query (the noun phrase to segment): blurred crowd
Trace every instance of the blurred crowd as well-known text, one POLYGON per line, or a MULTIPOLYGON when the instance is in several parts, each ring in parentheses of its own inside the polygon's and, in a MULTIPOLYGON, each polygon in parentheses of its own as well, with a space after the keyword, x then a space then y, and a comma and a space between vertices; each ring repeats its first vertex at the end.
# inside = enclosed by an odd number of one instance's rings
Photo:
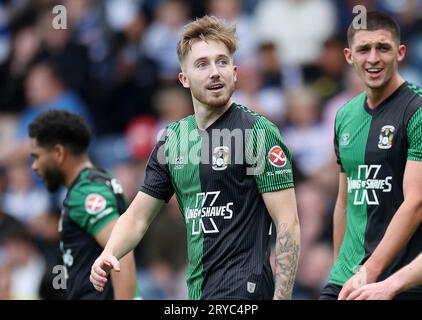
MULTIPOLYGON (((96 165, 110 170, 121 182, 129 201, 134 198, 142 182, 146 161, 160 131, 167 124, 193 113, 190 93, 177 82, 179 67, 176 52, 179 31, 188 21, 206 14, 214 15, 236 24, 239 44, 234 63, 239 66, 239 78, 233 100, 262 114, 278 125, 293 156, 297 197, 302 236, 301 255, 293 299, 316 299, 322 286, 326 282, 332 262, 332 213, 337 192, 338 167, 336 163, 332 144, 335 113, 341 105, 362 90, 360 83, 352 69, 344 62, 343 49, 346 45, 346 30, 353 17, 353 7, 358 4, 390 13, 399 21, 402 29, 402 42, 408 45, 407 57, 401 67, 401 73, 405 79, 418 85, 422 85, 422 0, 370 0, 203 0, 0 0, 0 299, 63 299, 63 291, 52 289, 52 267, 61 263, 57 226, 64 190, 50 195, 31 171, 28 150, 27 125, 41 112, 53 107, 81 113, 93 129, 94 139, 90 151, 96 165), (52 22, 54 18, 53 7, 60 4, 66 9, 66 29, 53 29, 52 22)), ((184 222, 174 197, 156 218, 136 251, 139 285, 144 299, 185 299, 186 241, 184 222)))

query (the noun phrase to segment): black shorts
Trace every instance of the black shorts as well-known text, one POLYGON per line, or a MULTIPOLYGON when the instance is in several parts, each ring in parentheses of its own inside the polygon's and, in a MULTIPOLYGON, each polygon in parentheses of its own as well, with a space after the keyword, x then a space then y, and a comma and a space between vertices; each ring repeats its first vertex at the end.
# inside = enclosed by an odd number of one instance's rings
POLYGON ((328 283, 322 290, 320 295, 319 300, 337 300, 339 294, 342 288, 342 286, 337 285, 328 283))

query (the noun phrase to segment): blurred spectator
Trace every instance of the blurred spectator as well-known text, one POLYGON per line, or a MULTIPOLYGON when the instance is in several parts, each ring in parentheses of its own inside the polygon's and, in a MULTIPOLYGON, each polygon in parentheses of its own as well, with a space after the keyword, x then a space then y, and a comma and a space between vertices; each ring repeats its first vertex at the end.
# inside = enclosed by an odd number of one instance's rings
POLYGON ((81 114, 90 124, 92 129, 94 127, 93 120, 87 108, 80 98, 72 91, 68 89, 64 83, 58 70, 51 62, 46 61, 42 61, 35 64, 30 68, 25 84, 25 90, 29 105, 22 115, 20 121, 18 129, 18 135, 20 138, 27 137, 27 126, 37 115, 51 108, 63 109, 81 114))
POLYGON ((38 53, 40 49, 40 38, 35 28, 32 24, 23 24, 25 25, 16 27, 15 30, 12 41, 12 53, 7 61, 2 66, 0 62, 0 80, 2 84, 0 87, 0 111, 18 112, 22 110, 26 104, 24 92, 24 80, 30 63, 38 53))
POLYGON ((88 47, 88 54, 90 59, 94 64, 96 68, 93 69, 93 72, 100 76, 102 75, 97 73, 101 71, 102 63, 107 58, 108 52, 108 46, 103 14, 101 6, 102 1, 88 0, 64 0, 63 3, 67 10, 67 13, 69 17, 68 25, 72 27, 75 40, 78 43, 88 47))
MULTIPOLYGON (((166 86, 159 90, 156 94, 154 98, 154 109, 160 120, 158 124, 158 131, 166 127, 170 122, 177 121, 193 113, 193 108, 191 99, 188 92, 184 89, 179 86, 166 86)), ((157 140, 155 138, 154 144, 157 140)))
POLYGON ((271 121, 275 123, 281 123, 283 119, 285 112, 284 98, 280 87, 263 87, 263 79, 257 59, 251 57, 243 61, 243 64, 239 65, 238 72, 239 76, 237 81, 236 90, 233 96, 233 101, 241 104, 248 105, 252 110, 266 116, 271 121))
POLYGON ((258 2, 255 10, 256 28, 258 36, 261 40, 274 42, 277 46, 279 51, 279 57, 283 64, 292 65, 311 63, 316 61, 320 54, 322 47, 322 43, 333 33, 335 26, 335 8, 332 1, 326 0, 287 0, 283 1, 275 0, 268 0, 258 2))
POLYGON ((336 37, 332 37, 325 41, 319 58, 316 63, 304 66, 303 70, 304 76, 304 81, 307 85, 311 86, 322 99, 326 100, 333 96, 344 88, 343 77, 343 73, 347 65, 344 57, 343 50, 347 45, 336 37))
POLYGON ((259 59, 259 63, 262 74, 263 80, 263 87, 276 87, 283 88, 283 83, 282 68, 277 52, 277 48, 275 44, 271 42, 262 42, 259 46, 258 51, 259 59))
MULTIPOLYGON (((352 67, 346 67, 343 71, 344 84, 345 82, 344 90, 340 92, 329 100, 327 102, 324 109, 322 116, 323 123, 327 131, 326 136, 327 140, 326 140, 325 144, 330 145, 334 142, 334 129, 335 117, 337 112, 340 107, 351 99, 358 94, 363 91, 363 86, 356 73, 352 67)), ((335 157, 334 148, 330 156, 335 157)))
MULTIPOLYGON (((46 269, 45 262, 35 246, 29 234, 21 224, 15 220, 10 218, 2 214, 0 223, 1 237, 0 242, 4 251, 5 259, 5 265, 10 272, 10 297, 12 299, 39 299, 41 282, 46 269)), ((3 280, 7 282, 9 279, 3 280)))
POLYGON ((1 260, 0 263, 0 300, 10 300, 11 298, 11 278, 10 271, 7 267, 3 266, 1 260))
POLYGON ((251 17, 245 14, 243 10, 243 0, 208 0, 208 14, 213 15, 226 20, 229 23, 235 24, 238 38, 238 47, 234 57, 235 64, 241 63, 243 59, 255 54, 257 41, 257 37, 255 33, 255 29, 251 17))
POLYGON ((180 69, 177 55, 175 49, 177 45, 179 34, 183 26, 188 21, 188 9, 185 3, 180 0, 165 0, 160 4, 155 13, 156 18, 148 28, 142 46, 148 56, 154 59, 159 64, 159 76, 164 81, 173 81, 177 79, 177 76, 180 69))
MULTIPOLYGON (((38 24, 38 30, 42 38, 43 47, 37 59, 49 60, 56 68, 65 86, 87 97, 89 93, 89 79, 90 63, 87 49, 84 45, 73 42, 71 25, 69 22, 67 28, 63 29, 55 29, 52 24, 54 16, 50 11, 43 14, 38 24)), ((76 0, 75 3, 81 0, 76 0)))
POLYGON ((98 112, 102 114, 103 121, 100 124, 103 133, 114 133, 124 131, 131 119, 140 115, 153 115, 152 98, 159 85, 157 71, 158 67, 155 61, 147 56, 144 50, 139 45, 144 38, 145 30, 145 18, 142 12, 135 11, 130 15, 125 24, 121 24, 119 32, 114 36, 113 48, 112 77, 111 82, 112 86, 111 91, 107 96, 107 100, 98 112), (115 117, 117 112, 120 117, 115 117))
MULTIPOLYGON (((0 166, 4 166, 9 159, 11 155, 14 151, 16 147, 15 142, 15 138, 17 133, 17 129, 18 117, 8 113, 3 115, 0 111, 0 146, 1 144, 0 153, 0 166)), ((0 189, 0 195, 2 190, 0 189)))
POLYGON ((153 221, 143 239, 141 246, 142 263, 140 272, 141 278, 139 282, 141 292, 143 292, 143 288, 148 289, 150 294, 149 299, 187 299, 187 288, 184 280, 186 268, 187 255, 185 222, 180 214, 177 203, 176 198, 172 197, 168 204, 164 206, 160 213, 153 221), (141 281, 145 274, 151 277, 147 283, 141 281))
POLYGON ((10 165, 7 170, 8 187, 4 195, 2 209, 21 222, 26 225, 30 225, 39 216, 48 214, 50 207, 48 194, 42 189, 34 186, 30 169, 28 163, 26 162, 16 162, 10 165))
POLYGON ((300 184, 296 188, 299 218, 301 226, 301 246, 300 259, 298 271, 298 277, 295 286, 294 295, 296 299, 317 299, 322 288, 326 281, 329 274, 332 262, 331 233, 331 225, 332 215, 328 213, 330 209, 329 204, 333 202, 329 195, 317 184, 309 180, 300 184))
POLYGON ((287 125, 283 130, 283 134, 286 142, 289 146, 293 156, 293 160, 304 175, 309 177, 317 173, 328 163, 331 146, 321 143, 321 141, 326 141, 326 132, 320 120, 320 115, 321 109, 319 98, 311 88, 303 88, 288 92, 287 97, 287 104, 288 108, 287 115, 287 125))

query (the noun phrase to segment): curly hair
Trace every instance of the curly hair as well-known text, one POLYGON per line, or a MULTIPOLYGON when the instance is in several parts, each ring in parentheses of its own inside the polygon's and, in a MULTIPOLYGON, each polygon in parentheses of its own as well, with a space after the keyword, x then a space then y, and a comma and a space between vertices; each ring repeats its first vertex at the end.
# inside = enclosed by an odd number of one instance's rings
POLYGON ((69 149, 72 154, 79 155, 87 152, 91 138, 91 131, 85 120, 78 114, 62 110, 51 109, 37 116, 28 126, 30 138, 34 138, 40 146, 47 148, 52 148, 55 144, 60 144, 69 149))

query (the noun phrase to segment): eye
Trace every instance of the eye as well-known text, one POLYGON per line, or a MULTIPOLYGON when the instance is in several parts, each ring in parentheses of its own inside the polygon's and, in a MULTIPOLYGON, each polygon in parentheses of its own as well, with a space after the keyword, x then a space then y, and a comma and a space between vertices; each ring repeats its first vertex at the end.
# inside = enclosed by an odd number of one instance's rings
POLYGON ((196 67, 200 69, 201 69, 205 68, 207 64, 204 62, 201 62, 197 63, 196 67))

